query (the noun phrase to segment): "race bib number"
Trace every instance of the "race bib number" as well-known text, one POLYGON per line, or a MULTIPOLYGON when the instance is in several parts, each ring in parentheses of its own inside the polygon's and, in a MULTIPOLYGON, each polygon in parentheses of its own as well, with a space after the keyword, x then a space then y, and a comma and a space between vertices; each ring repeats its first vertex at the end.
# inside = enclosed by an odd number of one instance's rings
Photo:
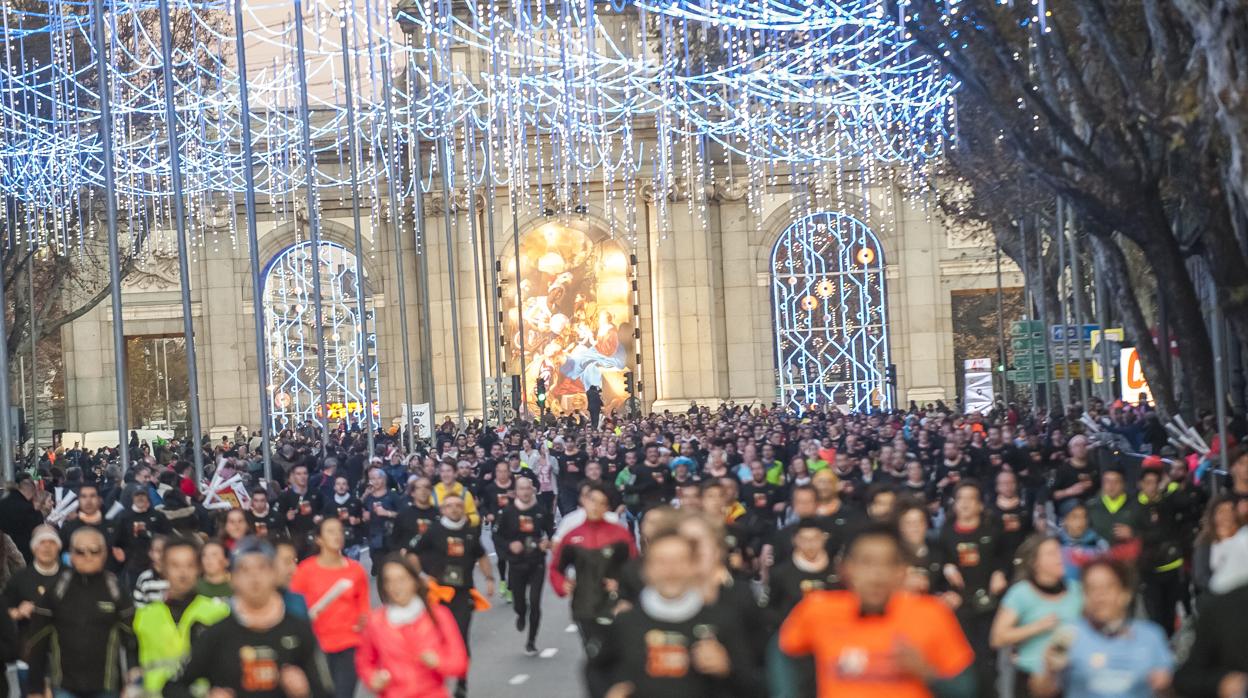
POLYGON ((646 674, 654 678, 681 678, 688 674, 690 662, 687 638, 680 634, 653 630, 645 634, 646 650, 646 674))
POLYGON ((271 648, 244 646, 239 651, 241 674, 241 687, 244 691, 253 692, 264 692, 276 690, 278 686, 279 670, 275 654, 271 648))
POLYGON ((465 553, 465 544, 462 538, 455 537, 447 538, 447 557, 463 557, 465 553))
POLYGON ((980 556, 978 544, 971 542, 958 543, 956 550, 958 559, 958 566, 966 568, 979 566, 980 561, 980 556))

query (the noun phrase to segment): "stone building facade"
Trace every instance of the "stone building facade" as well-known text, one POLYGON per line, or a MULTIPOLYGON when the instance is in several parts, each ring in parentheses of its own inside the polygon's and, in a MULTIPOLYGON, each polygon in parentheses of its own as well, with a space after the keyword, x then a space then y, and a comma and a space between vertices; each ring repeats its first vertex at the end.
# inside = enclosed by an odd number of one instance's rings
MULTIPOLYGON (((647 186, 640 193, 632 227, 592 204, 570 211, 510 210, 506 190, 493 191, 493 231, 488 230, 484 195, 469 207, 465 193, 452 197, 451 212, 457 325, 452 324, 443 197, 425 194, 424 210, 429 315, 425 316, 418 254, 405 232, 398 253, 388 222, 375 232, 364 223, 365 272, 373 292, 381 419, 385 424, 399 417, 406 397, 401 334, 407 332, 414 404, 432 401, 437 420, 460 411, 471 416, 482 413, 482 363, 487 377, 517 370, 499 354, 501 343, 494 297, 515 291, 505 284, 516 254, 513 240, 552 222, 582 227, 600 238, 613 230, 636 229, 636 241, 626 240, 637 291, 638 366, 633 367, 643 410, 683 409, 691 402, 771 403, 777 399, 775 321, 770 294, 772 246, 787 226, 810 211, 834 208, 809 199, 809 194, 775 186, 752 205, 742 190, 716 185, 697 214, 679 197, 660 208, 647 186), (397 281, 401 272, 406 282, 406 328, 399 320, 397 281), (477 215, 479 238, 474 246, 470 216, 477 215), (503 290, 498 291, 492 272, 501 269, 503 290), (486 304, 478 314, 478 282, 486 304)), ((950 297, 955 293, 996 288, 994 251, 961 231, 947 229, 940 216, 889 184, 869 189, 870 207, 838 212, 857 216, 879 236, 886 270, 889 350, 897 371, 898 403, 953 400, 956 385, 950 297)), ((202 424, 218 432, 259 423, 260 397, 249 251, 243 243, 197 250, 190 266, 202 424)), ((65 429, 81 432, 116 428, 110 304, 104 303, 63 330, 67 408, 65 429)), ((181 335, 182 325, 175 257, 157 254, 124 281, 124 328, 127 336, 181 335)), ((258 255, 262 267, 306 235, 298 223, 261 211, 258 255)), ((354 248, 351 207, 326 203, 322 212, 322 239, 354 248)), ((1021 285, 1016 268, 1009 266, 1004 281, 1007 286, 1021 285)))

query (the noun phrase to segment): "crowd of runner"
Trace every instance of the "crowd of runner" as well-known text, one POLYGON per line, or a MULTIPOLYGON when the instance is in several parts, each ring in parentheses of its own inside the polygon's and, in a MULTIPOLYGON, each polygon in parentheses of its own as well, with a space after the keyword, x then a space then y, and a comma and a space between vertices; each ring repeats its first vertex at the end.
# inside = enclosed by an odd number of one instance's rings
MULTIPOLYGON (((466 695, 473 615, 493 604, 514 612, 518 652, 538 654, 544 586, 567 599, 585 649, 584 689, 595 698, 690 696, 1178 696, 1243 698, 1248 685, 1248 453, 1214 438, 1211 421, 1201 423, 1214 455, 1169 451, 1157 416, 1142 406, 1091 403, 1086 416, 1119 447, 1092 447, 1080 409, 1048 415, 1002 406, 987 415, 958 415, 940 405, 871 415, 724 406, 627 419, 608 414, 593 424, 582 416, 460 428, 447 421, 409 453, 402 433, 378 433, 371 453, 364 433, 343 425, 322 444, 314 427, 275 435, 271 478, 265 478, 255 439, 241 432, 205 446, 206 478, 197 480, 186 443, 127 443, 133 467, 122 473, 115 452, 66 446, 48 451, 36 472, 21 474, 0 505, 0 585, 7 614, 0 614, 0 660, 17 663, 21 694, 92 698, 131 695, 243 697, 355 696, 360 687, 384 697, 466 695), (1212 466, 1226 448, 1229 469, 1212 466)), ((1229 432, 1244 438, 1244 423, 1235 418, 1229 432)))

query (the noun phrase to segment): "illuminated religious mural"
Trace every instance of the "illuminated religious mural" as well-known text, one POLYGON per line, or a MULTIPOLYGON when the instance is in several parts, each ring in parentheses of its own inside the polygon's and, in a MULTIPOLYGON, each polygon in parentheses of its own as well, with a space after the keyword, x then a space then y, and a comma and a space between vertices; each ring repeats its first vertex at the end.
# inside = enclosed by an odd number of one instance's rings
MULTIPOLYGON (((551 223, 525 233, 520 240, 520 280, 521 308, 517 310, 515 279, 510 277, 504 295, 508 363, 519 371, 523 352, 524 388, 528 406, 534 410, 534 391, 538 377, 546 380, 548 408, 557 414, 586 409, 585 390, 594 385, 601 387, 605 412, 621 407, 626 398, 624 379, 632 354, 632 309, 628 254, 620 243, 579 222, 551 223)), ((505 275, 514 275, 515 258, 503 259, 505 275)))
POLYGON ((874 233, 862 222, 850 216, 826 212, 811 215, 794 222, 780 236, 771 252, 771 282, 779 392, 784 405, 832 404, 859 411, 890 405, 885 372, 889 362, 887 311, 882 248, 874 233))
MULTIPOLYGON (((263 299, 272 425, 278 430, 318 420, 318 368, 311 242, 302 242, 285 249, 270 262, 263 279, 263 299)), ((328 416, 331 423, 343 419, 362 424, 365 400, 365 380, 370 381, 373 398, 372 412, 374 424, 378 422, 378 372, 372 291, 366 278, 362 285, 366 317, 359 319, 354 253, 338 244, 322 241, 319 252, 328 416)))

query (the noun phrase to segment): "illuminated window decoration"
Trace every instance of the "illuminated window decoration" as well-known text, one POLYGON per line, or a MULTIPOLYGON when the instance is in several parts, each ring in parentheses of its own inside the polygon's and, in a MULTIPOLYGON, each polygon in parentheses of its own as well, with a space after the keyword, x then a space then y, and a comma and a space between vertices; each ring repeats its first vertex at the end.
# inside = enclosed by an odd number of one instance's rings
MULTIPOLYGON (((285 249, 272 260, 264 274, 263 301, 265 320, 270 400, 273 429, 295 428, 319 418, 317 348, 311 242, 301 242, 285 249)), ((340 245, 322 240, 320 247, 322 312, 326 357, 326 404, 331 422, 344 419, 363 425, 366 380, 371 381, 372 395, 379 395, 378 370, 372 289, 364 279, 365 318, 358 317, 354 252, 340 245)), ((371 411, 374 424, 379 424, 379 406, 375 400, 371 411)))
MULTIPOLYGON (((240 85, 233 54, 235 0, 168 0, 177 30, 173 96, 164 95, 159 30, 153 26, 153 0, 115 0, 106 12, 114 119, 116 188, 127 233, 171 226, 169 139, 160 114, 167 96, 175 103, 192 239, 238 242, 233 199, 245 191, 244 167, 256 173, 256 194, 286 222, 308 204, 301 192, 311 171, 317 189, 335 197, 348 183, 348 128, 359 134, 358 176, 374 204, 388 179, 396 181, 403 196, 440 186, 437 158, 425 158, 421 173, 401 153, 417 139, 450 143, 451 187, 488 180, 511 189, 526 208, 545 210, 553 191, 571 208, 587 202, 590 181, 616 181, 603 208, 636 206, 626 200, 634 179, 653 177, 657 193, 705 191, 707 173, 730 160, 744 167, 752 202, 769 180, 784 176, 833 182, 848 169, 872 173, 876 164, 900 165, 901 176, 923 177, 950 139, 956 83, 906 37, 885 0, 813 3, 808 0, 557 0, 537 3, 401 0, 396 11, 390 0, 307 0, 303 5, 313 163, 303 153, 293 0, 246 0, 241 11, 247 36, 254 153, 249 161, 241 147, 240 85), (352 64, 355 120, 346 119, 343 50, 352 64), (347 24, 346 47, 337 30, 347 24)), ((10 244, 55 244, 64 251, 81 247, 99 225, 75 226, 55 213, 95 206, 102 175, 91 13, 77 0, 32 0, 10 6, 1 35, 0 84, 13 99, 0 100, 0 186, 37 210, 10 244)), ((661 212, 670 197, 656 196, 661 212)))
POLYGON ((530 408, 536 409, 535 389, 539 378, 544 379, 548 395, 547 407, 557 415, 587 409, 586 390, 591 386, 601 387, 604 412, 622 408, 627 395, 624 375, 629 369, 633 352, 632 290, 628 254, 621 243, 582 223, 551 223, 525 233, 520 239, 520 280, 521 310, 517 311, 513 259, 504 255, 504 267, 512 263, 504 278, 510 288, 504 293, 505 333, 508 350, 508 363, 520 370, 523 349, 524 385, 530 408))
POLYGON ((807 216, 791 224, 774 244, 771 257, 771 283, 779 389, 784 405, 796 407, 814 404, 836 405, 859 411, 891 406, 884 373, 889 360, 887 306, 882 249, 876 235, 858 219, 844 214, 824 212, 807 216))

